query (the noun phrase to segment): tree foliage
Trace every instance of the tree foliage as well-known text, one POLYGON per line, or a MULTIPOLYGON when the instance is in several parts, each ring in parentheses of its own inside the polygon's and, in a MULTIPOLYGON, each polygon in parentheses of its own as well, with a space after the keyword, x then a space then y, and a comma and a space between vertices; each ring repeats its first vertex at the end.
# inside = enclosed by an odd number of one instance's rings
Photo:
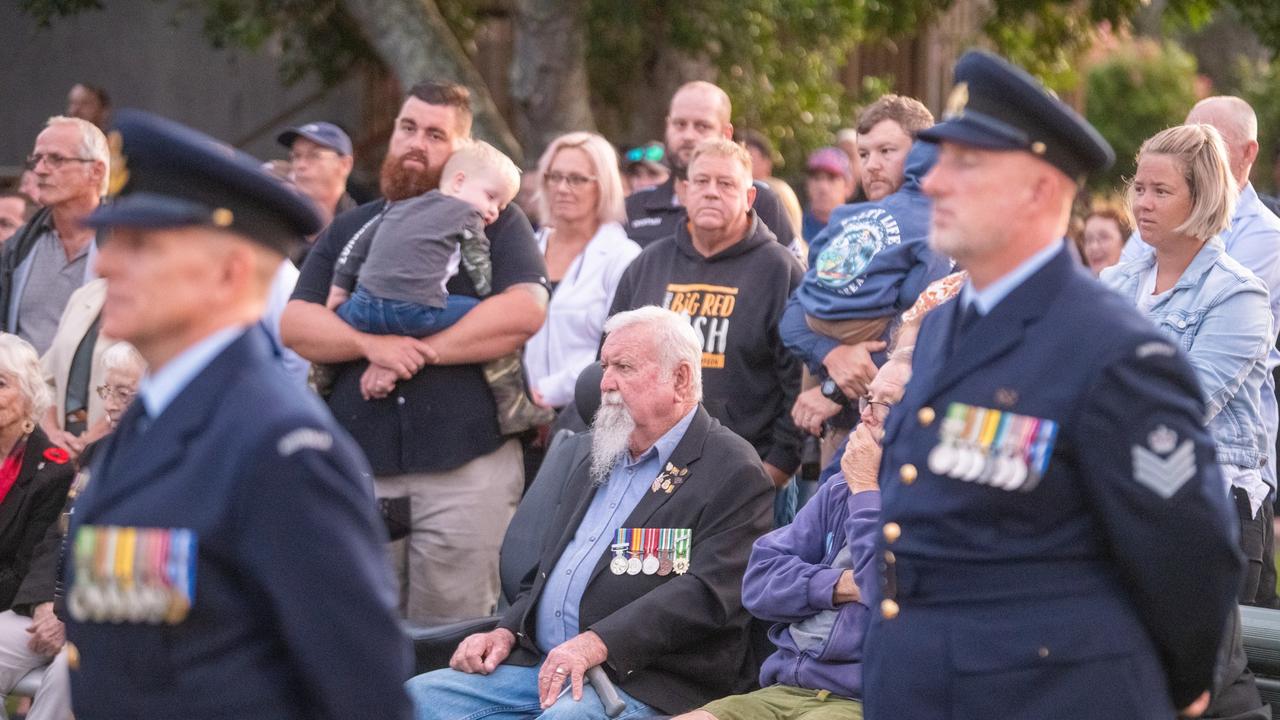
POLYGON ((1086 78, 1086 118, 1112 144, 1118 160, 1108 173, 1091 178, 1092 186, 1103 191, 1117 189, 1135 170, 1135 156, 1143 141, 1163 129, 1181 123, 1196 100, 1195 91, 1196 65, 1194 58, 1174 45, 1143 41, 1119 45, 1107 60, 1090 68, 1086 78))
MULTIPOLYGON (((807 150, 830 141, 831 130, 850 123, 861 93, 849 93, 835 75, 859 44, 913 35, 955 4, 955 0, 641 0, 585 0, 587 61, 593 106, 623 117, 654 112, 654 83, 673 66, 667 61, 673 53, 707 69, 735 100, 735 123, 764 131, 793 162, 807 150)), ((280 49, 282 78, 293 82, 311 73, 326 83, 338 82, 355 63, 373 59, 375 52, 339 0, 181 0, 184 8, 201 16, 206 36, 217 46, 263 47, 270 40, 280 49)), ((1080 85, 1078 61, 1102 21, 1119 27, 1137 16, 1151 0, 992 0, 983 32, 994 47, 1061 92, 1080 85)), ((1208 21, 1215 11, 1230 5, 1273 53, 1280 47, 1280 2, 1252 0, 1165 0, 1162 21, 1169 27, 1196 27, 1208 21)), ((503 3, 477 3, 472 0, 420 0, 435 3, 465 47, 475 48, 470 39, 480 15, 503 3)), ((18 0, 24 11, 44 25, 62 16, 101 8, 106 0, 18 0)))

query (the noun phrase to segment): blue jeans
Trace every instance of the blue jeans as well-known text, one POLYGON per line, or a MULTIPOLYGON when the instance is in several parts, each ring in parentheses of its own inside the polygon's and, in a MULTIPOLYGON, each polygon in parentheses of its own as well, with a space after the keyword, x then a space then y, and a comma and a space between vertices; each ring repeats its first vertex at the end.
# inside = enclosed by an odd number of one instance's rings
MULTIPOLYGON (((563 693, 555 704, 545 711, 541 709, 537 681, 539 666, 525 667, 503 664, 488 675, 470 674, 446 668, 414 677, 405 684, 415 707, 415 720, 478 720, 482 718, 497 720, 604 720, 606 715, 602 704, 590 683, 584 682, 582 701, 574 701, 571 689, 563 693)), ((627 707, 616 720, 634 720, 662 715, 662 713, 629 696, 619 688, 618 695, 627 707)), ((564 686, 571 687, 567 679, 564 686)))
POLYGON ((338 307, 336 313, 351 326, 362 332, 373 334, 421 337, 441 331, 455 323, 469 310, 479 304, 479 300, 468 296, 448 295, 444 309, 410 302, 379 298, 359 284, 354 294, 345 302, 338 307))

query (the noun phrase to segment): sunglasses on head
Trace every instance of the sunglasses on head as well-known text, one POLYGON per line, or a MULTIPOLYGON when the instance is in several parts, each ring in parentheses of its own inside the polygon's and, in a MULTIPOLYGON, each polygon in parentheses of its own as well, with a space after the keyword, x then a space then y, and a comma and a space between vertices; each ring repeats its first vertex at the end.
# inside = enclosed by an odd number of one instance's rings
POLYGON ((656 163, 661 163, 665 156, 665 150, 663 146, 659 144, 647 144, 649 145, 638 146, 627 151, 624 157, 627 163, 633 163, 645 161, 656 163))

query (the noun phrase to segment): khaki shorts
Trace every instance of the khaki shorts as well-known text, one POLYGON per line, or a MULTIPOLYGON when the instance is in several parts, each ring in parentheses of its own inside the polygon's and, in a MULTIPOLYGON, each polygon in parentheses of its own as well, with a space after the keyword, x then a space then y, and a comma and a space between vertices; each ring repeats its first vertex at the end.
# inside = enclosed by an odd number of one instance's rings
POLYGON ((833 695, 826 691, 817 691, 783 685, 776 685, 750 693, 726 697, 707 704, 701 709, 721 720, 862 720, 862 706, 860 701, 833 695))

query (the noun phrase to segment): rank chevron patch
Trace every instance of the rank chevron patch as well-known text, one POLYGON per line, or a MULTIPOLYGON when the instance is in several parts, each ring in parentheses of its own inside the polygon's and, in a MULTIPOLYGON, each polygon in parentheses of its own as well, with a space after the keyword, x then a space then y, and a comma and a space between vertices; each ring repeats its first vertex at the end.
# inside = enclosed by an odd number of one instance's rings
POLYGON ((1132 447, 1133 469, 1134 479, 1164 499, 1170 498, 1195 474, 1196 466, 1193 440, 1186 439, 1166 457, 1162 457, 1152 450, 1139 446, 1132 447))

